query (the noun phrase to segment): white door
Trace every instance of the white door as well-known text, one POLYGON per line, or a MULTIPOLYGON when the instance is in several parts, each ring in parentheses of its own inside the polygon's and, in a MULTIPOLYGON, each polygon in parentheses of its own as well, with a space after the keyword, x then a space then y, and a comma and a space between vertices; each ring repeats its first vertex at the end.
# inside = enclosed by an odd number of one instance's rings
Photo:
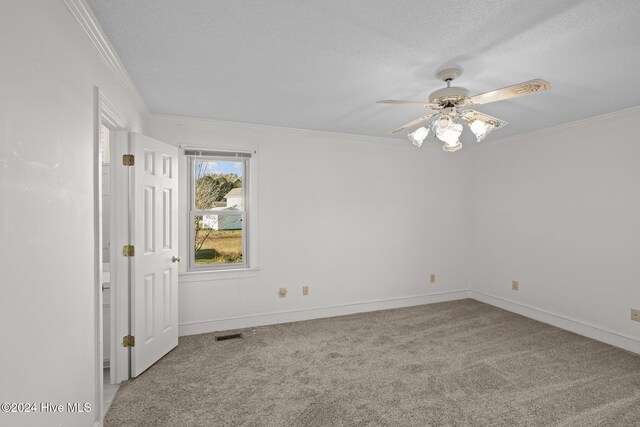
POLYGON ((131 329, 135 342, 131 355, 131 374, 135 378, 178 344, 178 264, 177 230, 178 212, 178 148, 152 139, 141 134, 133 133, 131 137, 131 148, 135 156, 132 189, 133 224, 132 237, 135 253, 132 258, 131 329))

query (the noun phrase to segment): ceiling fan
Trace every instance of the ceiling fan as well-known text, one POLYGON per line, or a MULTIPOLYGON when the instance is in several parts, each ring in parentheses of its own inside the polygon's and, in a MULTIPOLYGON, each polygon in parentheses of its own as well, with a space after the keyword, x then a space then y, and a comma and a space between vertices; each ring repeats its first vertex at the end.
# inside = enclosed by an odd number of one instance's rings
POLYGON ((410 141, 419 148, 431 130, 438 139, 444 142, 443 151, 454 152, 461 149, 462 145, 459 139, 463 129, 462 123, 466 124, 475 135, 478 142, 482 140, 492 131, 506 126, 507 122, 491 116, 465 107, 490 103, 518 97, 544 91, 550 89, 550 83, 542 79, 534 79, 470 97, 468 89, 460 87, 451 87, 451 82, 462 73, 459 69, 452 68, 440 71, 437 75, 448 86, 430 93, 428 102, 396 100, 382 100, 377 103, 429 109, 437 111, 436 113, 425 115, 391 131, 393 133, 412 128, 435 117, 429 125, 420 127, 408 135, 410 141))

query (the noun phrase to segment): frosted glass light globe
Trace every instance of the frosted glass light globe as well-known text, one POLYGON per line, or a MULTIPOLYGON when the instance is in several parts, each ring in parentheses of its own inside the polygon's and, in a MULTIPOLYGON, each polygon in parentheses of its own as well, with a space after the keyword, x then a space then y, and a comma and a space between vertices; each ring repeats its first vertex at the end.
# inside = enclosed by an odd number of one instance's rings
POLYGON ((422 144, 428 135, 429 131, 429 129, 424 127, 420 127, 413 132, 408 134, 408 137, 411 142, 418 147, 421 147, 422 144))

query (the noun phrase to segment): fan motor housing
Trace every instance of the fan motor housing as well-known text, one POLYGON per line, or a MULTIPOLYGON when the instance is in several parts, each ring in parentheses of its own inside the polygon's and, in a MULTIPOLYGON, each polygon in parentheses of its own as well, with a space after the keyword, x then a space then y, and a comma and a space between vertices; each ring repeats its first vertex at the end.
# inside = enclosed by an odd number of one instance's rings
POLYGON ((469 102, 470 93, 467 89, 460 87, 448 87, 446 88, 440 89, 433 92, 429 95, 429 102, 431 103, 438 104, 444 107, 450 104, 456 106, 463 105, 469 102))

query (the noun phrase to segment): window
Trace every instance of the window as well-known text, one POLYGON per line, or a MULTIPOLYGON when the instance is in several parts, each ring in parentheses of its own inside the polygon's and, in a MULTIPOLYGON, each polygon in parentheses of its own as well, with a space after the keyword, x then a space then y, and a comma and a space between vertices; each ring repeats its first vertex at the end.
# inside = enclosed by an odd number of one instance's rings
POLYGON ((189 269, 193 271, 238 268, 244 268, 248 266, 247 234, 248 224, 249 181, 248 176, 251 153, 210 152, 193 150, 186 150, 185 154, 190 157, 190 194, 188 218, 188 226, 190 231, 189 252, 189 269))

